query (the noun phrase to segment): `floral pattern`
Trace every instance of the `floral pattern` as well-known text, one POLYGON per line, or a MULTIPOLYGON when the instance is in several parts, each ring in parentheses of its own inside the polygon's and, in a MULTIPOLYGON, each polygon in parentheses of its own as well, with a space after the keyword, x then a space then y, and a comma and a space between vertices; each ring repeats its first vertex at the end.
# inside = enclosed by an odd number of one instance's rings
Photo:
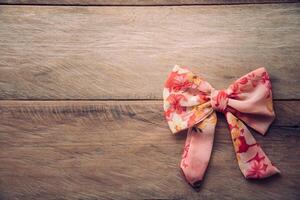
POLYGON ((226 118, 228 122, 235 151, 239 166, 241 170, 246 178, 264 178, 274 174, 279 173, 279 171, 271 162, 265 154, 258 143, 255 140, 248 129, 241 120, 240 120, 232 114, 228 112, 226 115, 226 118))
POLYGON ((181 167, 187 180, 191 185, 202 180, 209 162, 212 148, 215 128, 217 121, 215 111, 224 113, 228 124, 238 164, 243 174, 247 178, 265 178, 280 172, 274 165, 273 165, 260 146, 253 137, 245 124, 251 127, 260 133, 265 134, 269 126, 275 118, 275 114, 273 109, 271 85, 269 76, 265 68, 259 68, 242 77, 233 83, 225 90, 216 90, 210 84, 194 74, 186 67, 181 67, 176 65, 168 76, 163 93, 164 105, 164 113, 171 131, 175 134, 188 129, 187 137, 181 163, 181 167))

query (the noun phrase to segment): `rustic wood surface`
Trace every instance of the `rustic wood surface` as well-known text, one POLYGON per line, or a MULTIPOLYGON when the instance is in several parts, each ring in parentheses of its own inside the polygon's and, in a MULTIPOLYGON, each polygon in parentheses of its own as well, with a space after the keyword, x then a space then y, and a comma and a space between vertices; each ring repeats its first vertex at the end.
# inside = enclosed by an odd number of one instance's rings
POLYGON ((226 199, 276 199, 300 200, 300 66, 300 3, 276 4, 234 5, 220 5, 198 6, 202 4, 230 4, 288 2, 292 1, 265 0, 261 1, 219 0, 208 1, 204 0, 153 0, 128 0, 124 1, 90 0, 84 1, 72 0, 54 1, 32 0, 0 0, 0 4, 32 4, 37 6, 11 5, 0 5, 0 200, 21 199, 226 199), (212 159, 200 192, 192 189, 184 180, 179 167, 185 137, 184 133, 177 136, 171 134, 164 119, 161 100, 163 83, 172 66, 177 63, 190 66, 193 71, 212 83, 217 88, 223 88, 242 75, 259 66, 266 66, 272 79, 276 119, 265 137, 251 131, 271 159, 281 171, 281 175, 258 181, 244 180, 235 158, 227 125, 223 116, 219 113, 212 159), (77 6, 73 5, 139 5, 135 6, 77 6))
POLYGON ((96 7, 28 6, 0 6, 0 99, 161 99, 164 80, 174 64, 180 64, 190 66, 195 72, 204 77, 217 88, 223 88, 242 75, 260 66, 265 66, 271 74, 275 99, 300 99, 299 87, 292 87, 300 84, 299 76, 300 72, 300 4, 288 4, 217 6, 193 6, 171 7, 166 6, 142 7, 96 7))
POLYGON ((196 198, 219 199, 297 199, 300 193, 297 189, 299 185, 300 164, 299 159, 300 145, 299 141, 300 133, 299 127, 300 113, 299 102, 275 102, 275 108, 278 113, 277 119, 265 137, 253 133, 273 162, 282 170, 282 175, 261 181, 248 181, 244 179, 239 169, 234 155, 230 137, 224 117, 219 114, 219 119, 211 163, 201 190, 197 192, 186 184, 178 166, 185 138, 184 134, 177 137, 171 134, 165 122, 161 109, 162 101, 127 102, 69 101, 54 102, 50 101, 35 102, 11 101, 2 101, 0 105, 0 190, 3 199, 45 199, 90 199, 101 198, 108 199, 113 198, 124 199, 191 199, 196 198))
POLYGON ((14 4, 37 5, 139 5, 143 6, 150 5, 181 5, 209 5, 240 4, 250 4, 254 3, 258 4, 269 3, 282 3, 295 2, 299 2, 299 0, 84 0, 86 1, 78 0, 0 0, 0 4, 14 4))

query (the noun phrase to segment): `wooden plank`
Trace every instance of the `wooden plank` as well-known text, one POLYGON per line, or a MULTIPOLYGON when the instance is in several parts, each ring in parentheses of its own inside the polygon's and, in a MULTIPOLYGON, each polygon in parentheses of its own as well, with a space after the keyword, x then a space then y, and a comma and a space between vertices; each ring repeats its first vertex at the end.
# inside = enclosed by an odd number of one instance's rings
POLYGON ((80 0, 0 0, 0 4, 13 4, 36 5, 116 5, 132 5, 136 6, 139 5, 144 6, 151 5, 155 5, 159 6, 164 5, 210 5, 243 4, 251 4, 256 3, 254 4, 271 3, 282 3, 299 2, 299 0, 242 0, 88 0, 84 1, 80 0))
POLYGON ((205 6, 153 7, 101 7, 27 6, 0 6, 0 99, 162 99, 162 87, 168 73, 175 63, 189 66, 196 72, 209 81, 217 88, 223 88, 240 76, 259 66, 265 66, 270 73, 274 90, 274 99, 299 99, 300 95, 298 88, 300 71, 299 65, 300 61, 300 4, 272 4, 266 5, 205 6))
POLYGON ((195 191, 186 184, 178 167, 184 142, 185 135, 177 136, 171 134, 162 115, 162 103, 158 101, 126 101, 122 102, 76 101, 0 101, 0 183, 1 199, 142 199, 239 199, 298 199, 300 194, 298 189, 300 173, 300 165, 299 156, 300 148, 299 111, 300 107, 298 101, 275 101, 275 109, 280 112, 266 137, 255 135, 271 159, 282 170, 282 175, 261 181, 248 181, 243 178, 237 166, 227 126, 223 117, 219 116, 212 159, 204 182, 199 193, 195 191))

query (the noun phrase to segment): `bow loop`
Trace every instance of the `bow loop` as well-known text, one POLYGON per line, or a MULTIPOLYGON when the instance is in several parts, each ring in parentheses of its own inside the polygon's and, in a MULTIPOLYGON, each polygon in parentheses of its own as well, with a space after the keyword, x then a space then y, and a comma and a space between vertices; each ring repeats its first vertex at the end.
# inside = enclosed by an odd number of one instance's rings
POLYGON ((230 85, 229 89, 227 89, 229 95, 228 106, 230 112, 246 123, 246 124, 262 134, 265 134, 268 128, 275 118, 275 113, 273 107, 271 84, 269 76, 265 68, 261 67, 243 76, 236 81, 230 85))
POLYGON ((188 128, 193 126, 202 121, 211 114, 213 110, 209 101, 210 101, 211 85, 207 82, 203 80, 198 76, 191 72, 188 68, 175 65, 166 82, 165 83, 165 87, 163 91, 164 107, 165 114, 170 128, 173 133, 177 133, 188 128))
POLYGON ((275 117, 272 101, 271 83, 267 72, 264 67, 257 69, 242 77, 229 86, 229 88, 224 90, 216 90, 210 84, 194 74, 187 68, 176 65, 167 79, 163 93, 165 116, 172 132, 177 133, 188 128, 187 138, 181 163, 181 167, 188 182, 193 185, 202 180, 210 158, 217 119, 215 111, 224 113, 229 126, 234 147, 239 166, 243 174, 247 178, 264 178, 279 173, 279 170, 273 165, 259 145, 257 143, 244 123, 263 134, 265 133, 275 117))

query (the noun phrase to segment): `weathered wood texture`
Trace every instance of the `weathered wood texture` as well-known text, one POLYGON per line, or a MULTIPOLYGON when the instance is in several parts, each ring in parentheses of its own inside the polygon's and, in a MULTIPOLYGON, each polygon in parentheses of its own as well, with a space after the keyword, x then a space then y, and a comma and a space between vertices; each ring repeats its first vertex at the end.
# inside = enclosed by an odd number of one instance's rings
MULTIPOLYGON (((152 6, 119 7, 59 6, 0 6, 0 199, 191 199, 300 199, 300 93, 299 89, 300 79, 300 4, 286 4, 215 6, 152 6), (211 163, 199 194, 186 184, 179 168, 179 163, 185 138, 184 134, 176 136, 171 134, 163 117, 162 101, 148 101, 162 98, 163 81, 175 63, 189 66, 198 74, 209 81, 217 88, 223 88, 240 76, 259 66, 266 66, 271 76, 275 99, 282 99, 274 102, 277 117, 266 136, 254 135, 274 163, 282 170, 282 175, 259 181, 250 181, 243 178, 235 159, 228 129, 223 116, 219 117, 211 163), (25 100, 74 100, 101 99, 106 101, 20 101, 25 100), (147 101, 107 101, 122 99, 134 100, 143 99, 147 101)), ((168 1, 128 0, 124 1, 90 0, 85 1, 69 0, 58 1, 26 0, 0 0, 0 4, 99 5, 175 5, 260 3, 279 2, 275 0, 252 1, 228 0, 198 1, 174 0, 168 1)))
POLYGON ((34 4, 41 5, 140 5, 144 6, 149 5, 210 5, 215 4, 219 5, 228 4, 249 4, 253 3, 257 4, 266 3, 282 3, 295 2, 299 2, 299 0, 84 0, 86 1, 78 0, 0 0, 0 4, 15 4, 36 5, 34 4))
POLYGON ((0 6, 0 99, 161 99, 163 82, 174 64, 180 64, 189 66, 197 73, 208 80, 217 88, 223 88, 240 76, 259 66, 265 66, 271 74, 275 99, 300 99, 299 85, 300 65, 300 4, 271 4, 266 5, 205 6, 156 7, 110 7, 18 6, 0 6))
POLYGON ((260 181, 248 181, 243 178, 235 159, 227 126, 223 117, 219 117, 211 163, 204 182, 199 193, 194 191, 184 180, 178 165, 180 159, 185 137, 184 134, 177 137, 171 134, 164 120, 161 109, 162 105, 160 101, 125 102, 71 101, 62 101, 58 102, 48 101, 37 102, 25 101, 0 101, 0 189, 1 199, 137 199, 197 199, 201 198, 210 199, 299 199, 300 169, 299 153, 300 149, 299 117, 300 109, 298 101, 283 101, 275 102, 275 108, 278 113, 278 117, 265 137, 253 133, 273 162, 282 170, 283 175, 260 181))

